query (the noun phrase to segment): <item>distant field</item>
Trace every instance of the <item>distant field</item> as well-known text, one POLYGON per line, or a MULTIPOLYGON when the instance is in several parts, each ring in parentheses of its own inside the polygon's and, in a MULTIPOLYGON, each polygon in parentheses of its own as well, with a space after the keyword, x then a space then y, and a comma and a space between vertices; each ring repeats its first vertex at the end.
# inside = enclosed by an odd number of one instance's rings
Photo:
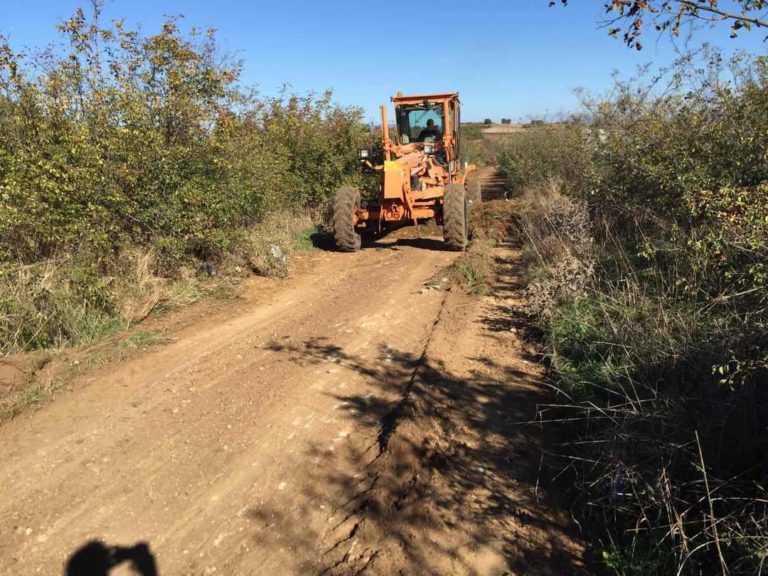
POLYGON ((494 123, 490 124, 480 123, 462 123, 461 128, 467 138, 474 139, 495 139, 526 130, 528 126, 519 124, 500 124, 494 123))

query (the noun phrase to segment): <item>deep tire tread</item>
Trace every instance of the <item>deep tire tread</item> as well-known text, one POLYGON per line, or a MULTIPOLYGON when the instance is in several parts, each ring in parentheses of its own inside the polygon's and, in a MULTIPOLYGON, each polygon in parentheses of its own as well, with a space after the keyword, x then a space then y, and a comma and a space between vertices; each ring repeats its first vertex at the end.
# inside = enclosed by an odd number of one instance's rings
POLYGON ((361 237, 355 228, 353 220, 354 211, 360 207, 360 192, 358 188, 346 186, 339 189, 336 193, 333 208, 333 228, 335 243, 338 250, 346 252, 354 252, 360 249, 361 245, 361 237))
POLYGON ((468 238, 468 212, 467 195, 464 186, 457 184, 448 184, 445 189, 443 209, 443 234, 445 243, 449 249, 457 251, 462 251, 466 249, 468 238))

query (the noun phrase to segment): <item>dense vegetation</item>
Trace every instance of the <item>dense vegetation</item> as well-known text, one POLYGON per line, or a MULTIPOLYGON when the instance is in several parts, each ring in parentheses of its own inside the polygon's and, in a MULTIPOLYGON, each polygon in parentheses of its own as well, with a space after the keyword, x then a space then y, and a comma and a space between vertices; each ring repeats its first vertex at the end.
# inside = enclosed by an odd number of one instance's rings
POLYGON ((117 21, 105 27, 99 20, 101 4, 97 0, 92 16, 80 10, 58 27, 64 42, 30 54, 17 53, 0 37, 0 341, 0 353, 48 346, 90 338, 127 320, 119 309, 118 285, 133 285, 132 279, 122 282, 133 262, 144 262, 144 274, 174 279, 233 260, 245 266, 252 265, 252 234, 269 213, 282 209, 285 214, 322 205, 340 182, 359 180, 355 152, 371 139, 370 129, 361 122, 361 110, 334 105, 330 94, 263 97, 238 84, 240 65, 220 54, 212 31, 184 31, 178 19, 168 19, 157 34, 145 36, 117 21))
MULTIPOLYGON (((553 376, 564 401, 542 413, 543 420, 567 421, 573 439, 562 455, 575 474, 583 525, 598 532, 607 566, 620 574, 757 574, 768 555, 768 387, 768 59, 743 57, 727 63, 711 52, 705 67, 689 56, 651 82, 619 83, 611 97, 586 102, 582 117, 560 125, 536 127, 511 135, 497 156, 510 188, 524 200, 519 226, 532 265, 527 288, 531 311, 544 333, 553 376)), ((355 150, 375 145, 358 109, 336 106, 330 94, 264 97, 239 84, 240 65, 222 56, 211 31, 184 31, 179 20, 169 19, 157 34, 145 36, 117 22, 102 25, 97 1, 91 17, 80 11, 59 26, 64 43, 25 55, 0 42, 0 354, 88 340, 142 316, 165 301, 193 299, 200 288, 195 278, 223 268, 277 270, 292 241, 305 242, 308 219, 288 215, 324 205, 330 193, 342 183, 361 183, 355 150)), ((465 151, 468 160, 482 159, 486 145, 474 141, 465 151)), ((464 135, 478 137, 476 126, 464 135)))
POLYGON ((575 476, 582 523, 602 541, 604 563, 617 574, 758 574, 768 555, 768 502, 764 486, 768 475, 768 113, 768 59, 741 57, 725 63, 717 53, 685 57, 655 80, 619 83, 611 97, 586 101, 583 116, 570 123, 515 134, 499 153, 499 163, 525 208, 519 226, 532 265, 527 287, 532 314, 544 332, 552 373, 563 400, 542 413, 542 419, 565 422, 572 440, 562 454, 575 476))

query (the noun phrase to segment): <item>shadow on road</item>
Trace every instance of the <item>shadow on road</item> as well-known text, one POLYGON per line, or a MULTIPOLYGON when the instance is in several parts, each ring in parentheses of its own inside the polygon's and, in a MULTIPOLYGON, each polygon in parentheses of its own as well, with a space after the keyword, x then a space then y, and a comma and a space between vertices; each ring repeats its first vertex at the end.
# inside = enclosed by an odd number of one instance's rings
POLYGON ((436 251, 449 251, 443 240, 431 237, 415 238, 409 237, 407 238, 398 238, 393 242, 376 242, 371 245, 374 247, 388 248, 395 247, 400 247, 405 246, 436 251))
POLYGON ((154 556, 151 552, 148 544, 142 542, 131 547, 107 546, 102 542, 94 540, 87 543, 73 553, 67 562, 64 576, 108 576, 113 569, 126 564, 132 568, 135 574, 142 576, 157 576, 158 572, 154 556))
MULTIPOLYGON (((430 223, 421 225, 421 229, 408 225, 396 227, 390 230, 386 230, 379 234, 362 234, 362 250, 373 248, 384 249, 398 248, 405 246, 438 251, 449 251, 442 239, 437 237, 442 234, 440 228, 430 223)), ((333 235, 329 232, 315 232, 310 237, 314 247, 327 251, 337 251, 333 235)))
MULTIPOLYGON (((530 372, 520 370, 521 363, 530 361, 521 350, 508 362, 483 356, 470 359, 475 367, 469 376, 458 376, 439 360, 382 347, 375 361, 358 357, 320 338, 297 344, 271 344, 272 351, 288 351, 292 360, 303 365, 322 365, 331 361, 367 377, 378 390, 371 394, 333 394, 341 418, 368 432, 366 445, 350 442, 341 450, 315 444, 307 455, 321 462, 306 494, 310 501, 329 503, 333 519, 326 532, 308 534, 300 516, 287 517, 279 511, 255 507, 249 512, 254 521, 281 525, 279 545, 300 547, 319 541, 324 544, 318 570, 323 574, 355 574, 375 565, 376 573, 430 574, 445 573, 480 574, 479 565, 499 568, 488 572, 550 575, 589 574, 567 518, 552 495, 558 491, 544 454, 552 441, 536 421, 538 405, 550 402, 530 372)), ((488 335, 525 323, 511 309, 490 307, 482 319, 488 335), (501 318, 511 318, 509 326, 501 318)), ((512 276, 495 287, 500 290, 511 290, 512 276)), ((257 529, 259 542, 273 536, 257 529)))

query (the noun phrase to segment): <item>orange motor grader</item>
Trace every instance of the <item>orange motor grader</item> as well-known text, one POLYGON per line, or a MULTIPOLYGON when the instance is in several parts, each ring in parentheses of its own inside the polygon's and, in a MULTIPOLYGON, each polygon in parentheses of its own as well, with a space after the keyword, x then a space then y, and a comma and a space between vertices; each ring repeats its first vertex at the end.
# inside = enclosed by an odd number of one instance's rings
POLYGON ((333 206, 333 230, 337 248, 342 251, 355 251, 361 248, 361 234, 381 234, 405 225, 415 225, 433 219, 443 226, 444 241, 449 250, 465 250, 468 240, 468 220, 470 204, 466 187, 467 175, 475 169, 474 165, 462 168, 459 158, 460 103, 458 93, 406 96, 399 94, 393 98, 396 122, 395 141, 390 138, 386 106, 381 106, 383 165, 374 166, 369 160, 370 150, 361 150, 360 157, 369 168, 381 172, 381 183, 377 203, 369 205, 362 205, 360 190, 348 185, 337 190, 333 206))

